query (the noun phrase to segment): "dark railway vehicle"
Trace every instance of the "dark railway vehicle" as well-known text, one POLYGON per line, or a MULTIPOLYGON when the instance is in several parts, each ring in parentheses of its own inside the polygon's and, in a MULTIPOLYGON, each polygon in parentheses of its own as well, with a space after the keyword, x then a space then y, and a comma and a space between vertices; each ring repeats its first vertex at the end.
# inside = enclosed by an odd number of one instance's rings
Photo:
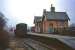
POLYGON ((16 27, 15 33, 16 37, 25 37, 27 34, 27 24, 21 23, 19 24, 17 24, 16 27))

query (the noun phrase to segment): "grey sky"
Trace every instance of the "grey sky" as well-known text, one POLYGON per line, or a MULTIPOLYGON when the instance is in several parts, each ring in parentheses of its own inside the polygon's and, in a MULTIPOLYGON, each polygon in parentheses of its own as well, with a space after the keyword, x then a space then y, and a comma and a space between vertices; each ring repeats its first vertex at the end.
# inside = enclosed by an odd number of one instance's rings
POLYGON ((18 23, 20 22, 24 22, 28 24, 30 26, 34 25, 33 24, 34 19, 33 21, 35 15, 41 16, 42 14, 42 12, 44 8, 48 10, 49 12, 50 10, 50 5, 52 2, 54 7, 55 5, 56 11, 64 12, 63 11, 67 12, 67 13, 71 20, 70 19, 70 23, 75 23, 74 19, 75 21, 75 0, 0 0, 0 12, 1 10, 4 14, 9 20, 8 21, 8 25, 13 25, 13 26, 18 23))

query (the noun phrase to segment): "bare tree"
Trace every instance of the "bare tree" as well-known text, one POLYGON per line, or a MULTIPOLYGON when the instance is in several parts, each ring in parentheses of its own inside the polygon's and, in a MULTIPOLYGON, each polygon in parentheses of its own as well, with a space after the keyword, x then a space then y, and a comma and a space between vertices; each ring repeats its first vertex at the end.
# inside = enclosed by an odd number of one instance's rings
POLYGON ((5 27, 6 23, 4 15, 0 12, 0 49, 3 50, 7 48, 8 48, 9 45, 8 40, 9 40, 8 37, 9 39, 7 31, 4 30, 4 25, 5 27))

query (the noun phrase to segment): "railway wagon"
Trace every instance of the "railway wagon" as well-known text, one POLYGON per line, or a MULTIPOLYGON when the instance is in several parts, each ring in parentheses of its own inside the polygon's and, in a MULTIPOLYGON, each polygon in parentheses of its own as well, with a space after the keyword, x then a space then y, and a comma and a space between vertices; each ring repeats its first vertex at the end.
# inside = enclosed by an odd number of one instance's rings
POLYGON ((16 37, 25 37, 27 34, 27 24, 21 23, 19 24, 17 24, 16 27, 15 33, 16 37))

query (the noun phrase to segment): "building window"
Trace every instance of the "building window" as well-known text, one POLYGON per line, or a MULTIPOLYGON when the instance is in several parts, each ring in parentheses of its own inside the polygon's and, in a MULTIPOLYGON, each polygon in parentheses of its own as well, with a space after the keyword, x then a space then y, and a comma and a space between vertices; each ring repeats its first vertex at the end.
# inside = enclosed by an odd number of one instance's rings
POLYGON ((59 24, 60 28, 63 28, 64 26, 64 22, 60 22, 59 24))

